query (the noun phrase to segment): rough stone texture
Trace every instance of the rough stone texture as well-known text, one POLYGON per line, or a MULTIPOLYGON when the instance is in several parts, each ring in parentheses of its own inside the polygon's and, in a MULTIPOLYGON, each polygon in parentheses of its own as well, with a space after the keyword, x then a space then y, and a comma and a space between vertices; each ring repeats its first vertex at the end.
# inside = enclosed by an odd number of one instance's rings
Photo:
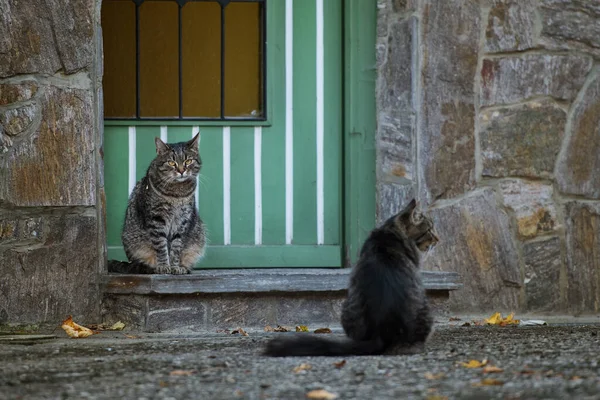
MULTIPOLYGON (((0 156, 0 180, 5 183, 0 186, 0 200, 19 206, 70 206, 85 205, 94 206, 96 202, 96 173, 93 154, 95 145, 93 131, 93 99, 90 90, 76 89, 47 85, 40 92, 40 96, 36 99, 42 112, 35 118, 42 119, 36 130, 29 135, 18 135, 19 141, 15 141, 13 147, 0 156)), ((12 113, 5 113, 0 119, 5 126, 5 133, 14 134, 15 130, 8 130, 5 120, 21 121, 9 126, 17 130, 23 125, 31 126, 33 122, 28 122, 23 116, 29 116, 28 112, 23 112, 11 118, 12 113)))
POLYGON ((492 311, 517 309, 519 288, 522 284, 516 249, 510 234, 508 217, 496 204, 493 189, 483 189, 451 205, 430 210, 440 241, 432 251, 423 261, 423 268, 429 270, 437 270, 459 272, 465 284, 463 288, 450 294, 450 308, 455 311, 467 310, 492 311))
POLYGON ((526 182, 518 180, 510 180, 499 183, 500 194, 502 195, 504 205, 514 212, 517 224, 518 233, 521 239, 526 239, 553 232, 559 227, 556 209, 553 198, 553 187, 539 182, 526 182))
POLYGON ((289 296, 282 298, 277 304, 277 324, 284 325, 294 325, 314 323, 328 325, 340 321, 342 303, 347 294, 343 292, 329 294, 326 296, 318 295, 289 296))
POLYGON ((121 321, 126 324, 125 330, 145 330, 146 320, 148 309, 148 298, 143 296, 131 295, 105 295, 103 297, 101 307, 101 317, 102 321, 111 324, 121 321))
POLYGON ((561 55, 537 54, 515 55, 498 58, 484 58, 482 66, 481 75, 480 104, 484 106, 499 105, 520 102, 536 96, 549 96, 560 100, 571 101, 583 85, 592 65, 591 57, 577 54, 561 55))
POLYGON ((451 198, 473 188, 475 181, 474 135, 475 115, 475 104, 474 81, 478 62, 479 36, 481 20, 478 2, 463 0, 450 0, 446 1, 424 0, 423 5, 421 46, 423 46, 421 103, 420 110, 422 121, 418 149, 418 154, 421 171, 419 173, 419 198, 427 204, 438 198, 451 198))
POLYGON ((566 204, 567 248, 567 273, 568 285, 567 300, 571 311, 575 313, 600 312, 600 204, 591 204, 576 202, 571 202, 566 204))
POLYGON ((548 101, 539 102, 535 101, 526 104, 481 112, 479 117, 480 127, 481 156, 484 176, 504 177, 509 176, 539 177, 547 178, 552 176, 555 166, 555 162, 562 144, 567 115, 563 109, 548 101))
POLYGON ((9 136, 16 136, 24 132, 35 124, 37 114, 38 116, 39 111, 36 104, 28 104, 21 107, 8 110, 0 114, 0 124, 3 125, 4 133, 9 136))
POLYGON ((383 65, 379 68, 377 105, 378 109, 378 132, 377 136, 378 148, 377 152, 378 174, 380 181, 410 183, 413 179, 414 172, 413 161, 413 141, 415 122, 413 100, 413 93, 412 66, 414 62, 412 41, 417 27, 417 23, 415 17, 390 24, 386 47, 387 53, 383 65))
POLYGON ((5 315, 8 322, 35 323, 57 323, 69 314, 82 321, 90 322, 99 315, 97 276, 98 255, 97 248, 97 223, 95 215, 20 215, 0 213, 2 232, 0 243, 0 315, 5 315))
POLYGON ((28 80, 30 81, 24 81, 17 83, 0 83, 0 106, 4 106, 12 103, 16 103, 25 101, 30 99, 37 93, 38 89, 38 85, 36 81, 28 80))
POLYGON ((285 294, 275 295, 247 294, 222 295, 212 296, 209 301, 210 307, 210 311, 208 319, 208 326, 222 329, 249 326, 258 327, 262 327, 275 324, 277 317, 277 304, 285 294))
POLYGON ((557 179, 561 193, 574 194, 596 199, 600 199, 600 149, 600 69, 596 69, 592 80, 583 89, 583 94, 574 105, 571 117, 571 130, 565 150, 561 155, 557 168, 557 179))
POLYGON ((541 242, 531 242, 523 244, 523 255, 525 266, 525 286, 526 308, 528 312, 542 312, 555 311, 560 309, 560 272, 562 264, 561 245, 559 238, 555 237, 541 242))
POLYGON ((536 14, 536 4, 535 0, 493 0, 492 6, 489 12, 486 31, 485 52, 497 52, 520 51, 535 47, 535 39, 536 31, 535 26, 536 14))
POLYGON ((381 223, 393 215, 402 210, 405 205, 415 196, 413 186, 409 184, 383 183, 379 183, 377 186, 377 196, 378 200, 377 205, 377 224, 381 223))
POLYGON ((596 56, 600 56, 600 3, 592 0, 541 0, 540 5, 540 9, 542 28, 541 44, 550 49, 573 49, 587 51, 596 56))
POLYGON ((70 74, 92 64, 94 53, 94 43, 93 38, 94 26, 95 0, 75 0, 67 2, 55 0, 33 1, 9 0, 0 0, 0 54, 3 54, 3 60, 0 64, 0 77, 30 73, 53 74, 60 70, 70 74))
POLYGON ((146 318, 146 325, 144 330, 148 332, 163 332, 192 331, 207 328, 207 308, 205 302, 197 296, 191 296, 152 296, 148 298, 148 312, 146 318))

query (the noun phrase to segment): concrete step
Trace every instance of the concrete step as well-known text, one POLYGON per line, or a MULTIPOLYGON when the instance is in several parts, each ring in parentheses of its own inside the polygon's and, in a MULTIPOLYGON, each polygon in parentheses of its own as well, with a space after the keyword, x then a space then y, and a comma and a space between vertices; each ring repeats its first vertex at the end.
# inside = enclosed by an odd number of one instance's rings
MULTIPOLYGON (((261 328, 267 325, 325 327, 339 325, 342 300, 346 297, 349 269, 296 269, 201 270, 185 276, 167 275, 135 275, 109 274, 103 277, 103 321, 110 323, 120 320, 132 329, 148 332, 197 332, 241 327, 246 328, 261 328)), ((447 305, 450 291, 462 287, 457 273, 422 271, 422 278, 434 312, 438 316, 447 315, 447 305)))

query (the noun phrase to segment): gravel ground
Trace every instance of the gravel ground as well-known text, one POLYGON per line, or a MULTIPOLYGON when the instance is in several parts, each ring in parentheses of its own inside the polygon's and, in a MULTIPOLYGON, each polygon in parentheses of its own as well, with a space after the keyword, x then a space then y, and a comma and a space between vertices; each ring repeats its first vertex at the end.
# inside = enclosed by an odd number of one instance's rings
POLYGON ((317 357, 271 359, 260 355, 261 346, 270 336, 295 334, 251 332, 249 337, 219 333, 185 335, 159 335, 137 334, 142 337, 128 338, 122 332, 107 332, 85 339, 71 339, 61 338, 28 345, 18 344, 0 344, 0 399, 59 399, 70 398, 127 399, 304 399, 309 391, 323 389, 344 399, 600 399, 600 324, 527 327, 441 327, 437 329, 423 354, 407 356, 381 356, 337 358, 317 357), (468 369, 457 363, 472 360, 488 359, 488 364, 501 368, 502 372, 486 373, 480 368, 468 369), (303 363, 311 367, 299 372, 292 371, 303 363), (482 385, 482 379, 494 379, 495 385, 482 385))

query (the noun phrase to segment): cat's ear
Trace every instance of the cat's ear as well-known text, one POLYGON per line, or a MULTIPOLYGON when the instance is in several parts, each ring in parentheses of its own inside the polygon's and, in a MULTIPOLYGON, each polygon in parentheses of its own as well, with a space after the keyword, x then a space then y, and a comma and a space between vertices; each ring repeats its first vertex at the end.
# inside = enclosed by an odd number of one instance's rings
POLYGON ((187 148, 189 149, 198 150, 198 146, 200 137, 200 132, 198 132, 191 140, 186 143, 187 148))
POLYGON ((171 149, 168 144, 164 143, 159 137, 155 137, 155 142, 157 154, 160 154, 165 152, 171 150, 171 149))
POLYGON ((404 209, 402 214, 405 216, 409 216, 410 218, 411 223, 415 224, 416 223, 421 219, 421 216, 418 210, 418 204, 416 200, 417 199, 412 199, 409 203, 404 209))

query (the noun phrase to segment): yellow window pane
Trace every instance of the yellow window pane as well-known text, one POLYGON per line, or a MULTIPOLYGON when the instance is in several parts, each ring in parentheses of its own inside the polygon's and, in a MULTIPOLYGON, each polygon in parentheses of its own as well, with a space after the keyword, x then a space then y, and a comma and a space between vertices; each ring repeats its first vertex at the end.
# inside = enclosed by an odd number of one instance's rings
POLYGON ((104 55, 104 76, 103 80, 104 100, 104 111, 106 117, 124 117, 128 118, 135 117, 136 107, 135 34, 135 6, 132 1, 116 0, 104 0, 102 4, 102 20, 104 55))
POLYGON ((225 106, 224 115, 230 117, 260 117, 263 113, 261 106, 262 89, 261 52, 261 34, 260 3, 238 3, 230 2, 225 9, 225 106))
POLYGON ((182 9, 182 75, 183 117, 220 117, 220 107, 221 95, 220 91, 221 73, 221 6, 215 2, 188 2, 182 9))
POLYGON ((178 4, 173 1, 146 1, 139 7, 139 41, 140 51, 139 60, 140 66, 139 70, 140 78, 140 117, 179 117, 179 81, 178 40, 178 4))

